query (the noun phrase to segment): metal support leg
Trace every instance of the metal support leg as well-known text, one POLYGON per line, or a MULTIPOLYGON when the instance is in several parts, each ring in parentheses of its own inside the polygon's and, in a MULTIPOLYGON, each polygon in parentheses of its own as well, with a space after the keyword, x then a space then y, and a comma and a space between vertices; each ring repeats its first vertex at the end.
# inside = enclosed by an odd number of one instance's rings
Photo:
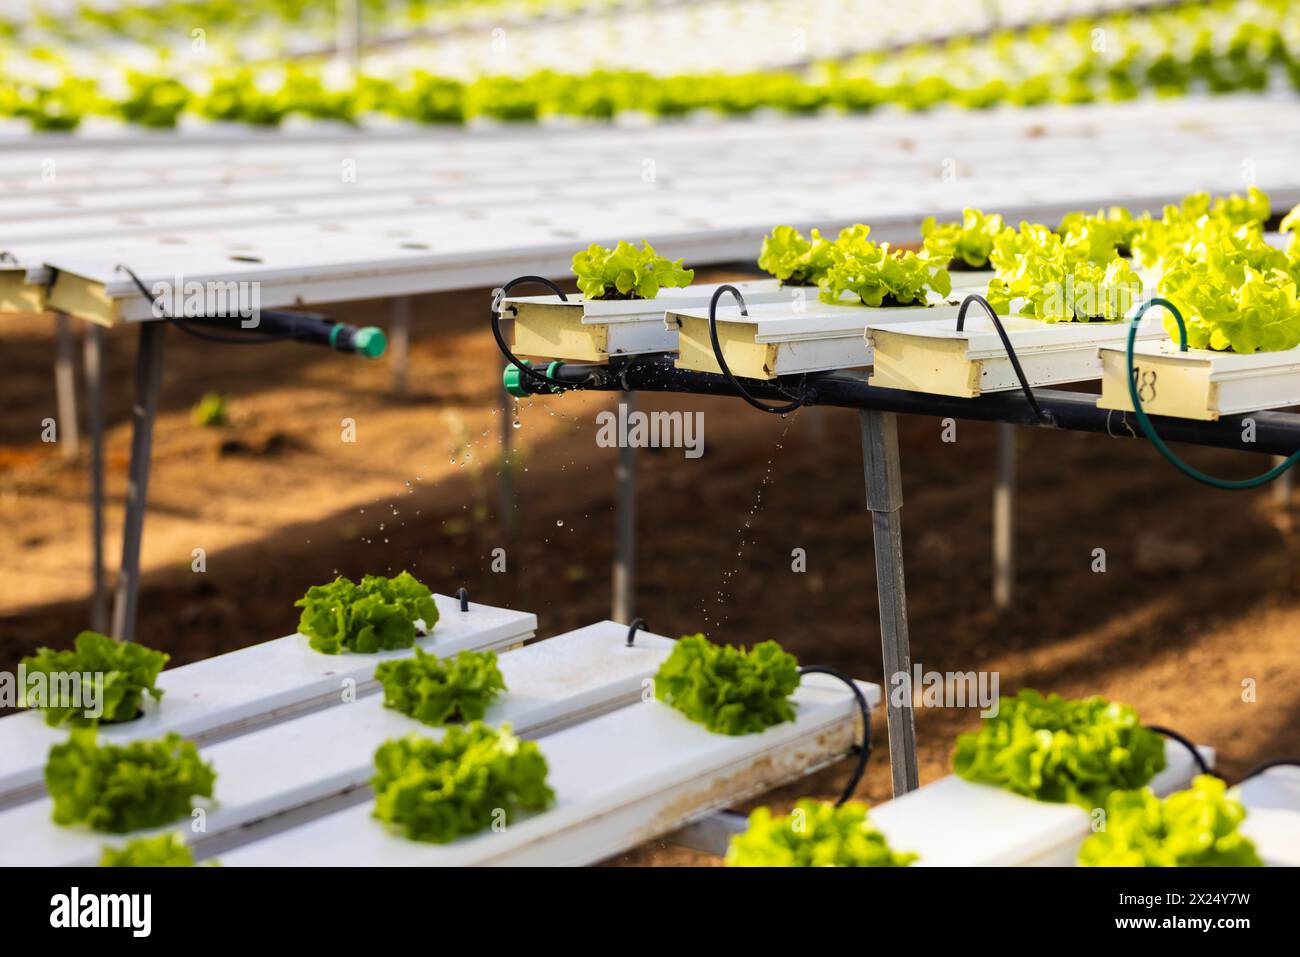
POLYGON ((89 468, 92 552, 92 594, 90 614, 91 629, 105 633, 108 628, 107 597, 105 592, 103 550, 103 442, 104 420, 102 369, 103 328, 94 323, 86 323, 83 356, 88 437, 90 454, 89 468))
POLYGON ((512 539, 516 520, 516 501, 514 475, 515 464, 513 460, 513 435, 516 410, 516 401, 503 387, 499 390, 501 426, 501 447, 499 473, 499 509, 501 525, 507 539, 512 539))
POLYGON ((141 322, 135 374, 135 396, 132 411, 132 444, 124 526, 122 557, 117 584, 113 613, 112 635, 124 641, 133 640, 137 617, 141 544, 151 460, 152 435, 162 371, 164 322, 141 322))
POLYGON ((363 44, 363 0, 336 0, 335 6, 336 26, 336 46, 338 59, 347 66, 354 77, 359 74, 361 67, 363 44))
MULTIPOLYGON (((612 577, 612 607, 611 618, 616 621, 630 623, 635 615, 636 499, 636 450, 624 442, 619 449, 615 475, 616 487, 616 543, 612 577)), ((619 395, 619 422, 627 422, 635 406, 635 394, 624 392, 619 395)))
POLYGON ((901 524, 902 497, 896 414, 864 410, 860 414, 867 506, 872 516, 887 711, 890 758, 894 795, 905 793, 918 787, 918 772, 911 690, 911 665, 905 595, 901 524))
POLYGON ((57 403, 57 435, 65 461, 76 461, 79 449, 79 434, 76 397, 75 352, 74 334, 70 317, 64 312, 55 312, 56 349, 55 366, 55 376, 57 403))
POLYGON ((720 857, 725 856, 732 838, 746 830, 748 825, 747 816, 728 811, 719 811, 701 820, 682 828, 666 837, 669 842, 687 848, 720 857))
MULTIPOLYGON (((1275 506, 1286 508, 1290 500, 1293 486, 1293 468, 1284 472, 1272 483, 1273 499, 1275 506)), ((1285 456, 1273 456, 1273 466, 1280 464, 1285 460, 1285 456)))
POLYGON ((1011 606, 1015 573, 1014 524, 1016 438, 1016 426, 1001 422, 997 427, 997 473, 993 497, 993 600, 996 609, 1005 610, 1011 606))
POLYGON ((407 387, 409 356, 411 301, 409 297, 399 297, 392 300, 391 309, 391 328, 390 355, 393 391, 397 394, 404 394, 407 387))

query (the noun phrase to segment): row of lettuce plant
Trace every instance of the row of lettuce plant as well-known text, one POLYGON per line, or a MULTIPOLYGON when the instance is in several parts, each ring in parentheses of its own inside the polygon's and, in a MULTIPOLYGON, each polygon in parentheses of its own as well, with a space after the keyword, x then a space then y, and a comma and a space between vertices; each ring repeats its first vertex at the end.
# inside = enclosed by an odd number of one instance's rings
MULTIPOLYGON (((375 817, 413 840, 443 843, 486 828, 502 813, 506 820, 550 806, 554 795, 546 784, 547 764, 536 744, 516 738, 508 725, 494 728, 482 720, 493 701, 507 689, 494 652, 464 651, 446 660, 415 645, 420 633, 433 634, 439 616, 429 588, 405 571, 394 577, 366 576, 356 583, 344 577, 312 588, 296 604, 301 610, 299 630, 312 650, 326 654, 369 654, 414 647, 414 657, 380 661, 374 674, 383 691, 383 704, 422 723, 445 729, 439 738, 416 734, 384 742, 375 752, 375 817)), ((161 703, 162 691, 155 684, 167 655, 89 632, 79 635, 72 650, 41 649, 23 663, 44 673, 95 674, 103 681, 107 704, 102 715, 43 703, 47 724, 72 726, 69 738, 51 748, 44 773, 55 824, 110 834, 126 834, 177 823, 213 799, 217 771, 202 759, 194 744, 174 734, 122 744, 99 740, 95 726, 137 720, 146 693, 161 703)), ((103 848, 104 866, 192 866, 193 854, 177 833, 165 833, 103 848)))
MULTIPOLYGON (((537 743, 516 738, 509 726, 493 727, 482 719, 507 686, 492 652, 464 652, 445 660, 414 645, 420 631, 432 632, 438 616, 428 588, 405 572, 392 579, 366 575, 359 584, 343 578, 310 589, 300 602, 300 630, 314 651, 330 654, 369 654, 415 646, 413 657, 381 661, 375 670, 386 706, 442 731, 441 735, 413 734, 383 742, 374 753, 375 817, 398 834, 419 842, 444 843, 549 807, 556 797, 547 782, 548 765, 537 743)), ((174 734, 122 744, 99 740, 95 725, 137 720, 144 695, 163 698, 156 684, 166 654, 85 632, 68 651, 41 649, 24 663, 48 673, 94 671, 113 690, 112 705, 101 717, 50 706, 45 714, 49 724, 73 726, 68 740, 52 746, 44 773, 56 824, 111 834, 127 834, 177 823, 214 798, 217 771, 202 759, 194 744, 174 734)), ((796 717, 790 697, 799 683, 798 662, 772 641, 748 651, 713 644, 697 634, 681 639, 655 676, 655 697, 712 732, 731 735, 752 734, 796 717)), ((104 850, 102 862, 110 866, 184 866, 194 861, 179 834, 141 837, 104 850)))
POLYGON ((265 70, 231 65, 187 74, 162 57, 155 68, 113 69, 99 82, 45 50, 36 69, 22 56, 0 54, 0 115, 25 119, 37 130, 74 130, 86 117, 107 116, 151 128, 173 128, 184 116, 274 128, 291 116, 355 124, 380 115, 418 123, 457 124, 483 118, 505 122, 532 122, 558 115, 604 121, 625 113, 668 118, 703 111, 738 117, 764 108, 805 115, 830 110, 861 112, 887 106, 917 111, 946 105, 969 109, 1125 100, 1147 93, 1163 96, 1262 90, 1282 82, 1300 88, 1300 28, 1284 0, 1250 0, 1244 4, 1210 3, 1175 9, 1074 20, 1064 25, 998 32, 992 36, 814 65, 807 70, 662 76, 638 70, 602 69, 581 73, 545 70, 519 76, 493 75, 467 80, 401 67, 336 83, 332 70, 309 60, 265 70))
MULTIPOLYGON (((952 755, 953 772, 969 781, 996 786, 1030 799, 1106 809, 1107 826, 1084 842, 1078 861, 1088 865, 1259 865, 1258 852, 1238 830, 1246 811, 1220 780, 1198 777, 1190 790, 1161 800, 1146 787, 1166 763, 1163 740, 1128 706, 1098 698, 1071 701, 1026 690, 1004 700, 977 732, 959 735, 952 755)), ((465 652, 444 660, 417 647, 414 657, 380 662, 376 672, 386 706, 443 731, 440 736, 413 734, 383 742, 374 754, 375 818, 411 840, 442 844, 545 809, 556 801, 542 747, 482 720, 506 686, 493 652, 465 652)), ((45 772, 55 823, 123 835, 182 821, 214 794, 216 773, 191 743, 174 734, 119 745, 97 741, 92 717, 54 708, 47 713, 49 723, 74 725, 67 741, 52 746, 45 772)), ((797 659, 772 640, 747 649, 715 644, 698 634, 681 638, 655 674, 654 697, 714 734, 752 735, 797 718, 795 694, 801 679, 797 659)), ((835 806, 805 798, 786 816, 760 807, 728 848, 727 863, 734 866, 905 866, 917 859, 912 852, 894 850, 858 801, 835 806)), ((431 631, 438 615, 427 588, 405 572, 393 580, 368 575, 359 585, 343 579, 311 589, 301 602, 301 629, 317 652, 363 654, 414 646, 419 629, 431 631)), ((49 673, 99 668, 116 690, 106 723, 135 719, 144 694, 162 697, 154 686, 166 655, 86 632, 69 652, 42 649, 26 662, 49 673)), ((104 849, 105 866, 187 866, 194 860, 180 835, 165 832, 104 849)))
MULTIPOLYGON (((321 40, 331 40, 337 25, 337 7, 333 0, 261 0, 257 4, 231 0, 150 0, 109 4, 83 1, 44 8, 34 5, 26 19, 0 17, 0 33, 17 39, 48 38, 72 42, 102 41, 107 38, 150 44, 164 44, 192 26, 219 24, 223 30, 245 37, 267 33, 304 35, 321 40)), ((631 0, 361 0, 361 11, 365 34, 397 35, 405 31, 453 29, 494 19, 526 22, 529 18, 569 13, 597 12, 615 6, 628 9, 631 0)))
MULTIPOLYGON (((815 230, 807 238, 789 226, 776 227, 765 239, 757 264, 785 284, 819 286, 822 301, 836 304, 901 305, 925 303, 928 289, 946 296, 956 275, 973 268, 993 271, 984 293, 996 310, 1048 322, 1120 322, 1154 289, 1177 306, 1187 321, 1189 347, 1243 353, 1286 350, 1300 345, 1300 235, 1300 206, 1282 218, 1278 228, 1293 235, 1284 249, 1268 241, 1264 231, 1272 210, 1265 192, 1251 186, 1245 194, 1214 199, 1207 193, 1193 194, 1157 215, 1134 215, 1123 207, 1067 215, 1056 227, 1026 222, 1007 227, 1000 216, 968 208, 959 223, 924 222, 919 252, 889 249, 887 244, 867 245, 867 226, 854 226, 832 241, 815 230)), ((1178 332, 1172 317, 1166 325, 1171 338, 1178 332)))
MULTIPOLYGON (((1300 345, 1300 206, 1281 218, 1280 230, 1293 236, 1284 249, 1268 241, 1264 231, 1272 212, 1268 195, 1253 186, 1244 194, 1215 198, 1207 193, 1193 194, 1157 215, 1134 215, 1123 207, 1067 214, 1056 227, 1026 222, 1008 227, 1000 215, 967 208, 959 222, 924 221, 916 250, 872 242, 870 226, 859 224, 843 229, 834 239, 813 228, 807 236, 789 225, 776 226, 763 240, 756 265, 787 286, 817 287, 820 301, 836 306, 919 307, 946 300, 964 271, 987 270, 993 273, 983 291, 995 310, 1047 322, 1121 322, 1153 290, 1173 302, 1185 317, 1191 348, 1244 353, 1286 350, 1300 345)), ((657 253, 647 242, 640 248, 623 240, 611 249, 594 245, 574 255, 572 267, 581 293, 592 299, 655 298, 661 288, 687 286, 695 272, 657 253)), ((1169 317, 1166 329, 1174 337, 1177 324, 1169 317)))
MULTIPOLYGON (((1076 862, 1083 866, 1263 866, 1258 850, 1239 828, 1248 815, 1236 792, 1219 779, 1204 774, 1194 778, 1190 787, 1161 799, 1147 785, 1166 764, 1164 740, 1143 725, 1132 707, 1096 697, 1074 701, 1026 690, 1000 701, 998 715, 984 720, 979 731, 959 735, 952 756, 953 771, 967 781, 1000 788, 1035 801, 1074 804, 1092 813, 1094 821, 1104 822, 1082 842, 1076 862)), ((919 858, 915 853, 893 851, 859 801, 836 805, 803 798, 784 816, 762 806, 750 814, 746 830, 731 839, 725 862, 732 866, 906 866, 919 858)))

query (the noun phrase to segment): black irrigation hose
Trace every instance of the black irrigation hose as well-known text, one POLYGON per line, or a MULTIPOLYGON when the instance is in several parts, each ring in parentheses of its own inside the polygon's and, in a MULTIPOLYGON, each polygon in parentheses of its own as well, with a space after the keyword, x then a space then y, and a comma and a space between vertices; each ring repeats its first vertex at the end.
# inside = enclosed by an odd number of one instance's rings
POLYGON ((863 726, 863 740, 857 748, 858 760, 849 781, 836 802, 836 806, 842 805, 852 798, 864 775, 872 746, 871 719, 870 707, 862 691, 850 676, 836 669, 825 666, 812 665, 799 667, 799 674, 824 674, 835 678, 846 684, 852 692, 859 710, 863 726))
POLYGON ((460 587, 455 595, 459 602, 459 609, 461 613, 469 613, 469 596, 466 587, 460 587))
POLYGON ((718 336, 716 311, 718 302, 723 294, 730 292, 738 303, 741 315, 748 316, 747 306, 739 290, 734 286, 728 284, 719 286, 712 296, 709 307, 709 327, 710 339, 715 359, 720 369, 740 397, 751 406, 763 412, 782 415, 799 409, 804 403, 804 399, 792 397, 792 401, 784 405, 769 405, 751 395, 729 368, 723 355, 718 336))
POLYGON ((184 332, 196 338, 217 343, 239 345, 251 345, 275 343, 287 341, 291 337, 287 334, 252 333, 246 336, 223 336, 202 330, 185 319, 171 316, 164 311, 159 303, 159 297, 152 294, 134 271, 125 265, 119 264, 114 269, 127 275, 133 282, 144 298, 151 303, 160 316, 184 332))
POLYGON ((1193 742, 1176 731, 1161 726, 1147 725, 1147 729, 1181 744, 1191 755, 1201 774, 1217 777, 1221 777, 1210 767, 1193 742))
POLYGON ((1043 424, 1049 424, 1049 419, 1043 412, 1038 403, 1000 318, 987 299, 977 294, 972 294, 965 297, 960 306, 956 322, 956 331, 964 331, 966 313, 973 303, 981 306, 987 313, 993 323, 1028 402, 1039 422, 1043 424))
POLYGON ((635 636, 638 630, 646 630, 647 626, 645 619, 640 617, 635 617, 630 624, 626 641, 626 647, 633 647, 635 636))
POLYGON ((528 363, 516 357, 507 343, 501 330, 500 306, 510 290, 522 284, 535 283, 548 287, 563 301, 568 301, 566 294, 551 280, 538 276, 526 275, 512 279, 495 292, 490 312, 492 333, 499 349, 509 362, 526 376, 546 385, 549 389, 562 391, 562 387, 548 376, 538 372, 528 363))
POLYGON ((1280 758, 1267 761, 1251 769, 1240 780, 1244 781, 1263 773, 1273 768, 1285 766, 1300 767, 1300 758, 1280 758))

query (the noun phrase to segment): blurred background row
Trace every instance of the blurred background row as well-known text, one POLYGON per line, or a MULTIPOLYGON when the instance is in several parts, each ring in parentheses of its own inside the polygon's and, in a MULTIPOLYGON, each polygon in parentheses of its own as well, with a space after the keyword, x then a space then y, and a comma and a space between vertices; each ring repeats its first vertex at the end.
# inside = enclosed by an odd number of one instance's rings
POLYGON ((1000 0, 955 4, 942 0, 483 0, 53 0, 38 4, 5 0, 0 5, 0 123, 13 131, 91 129, 125 123, 154 128, 332 122, 349 124, 618 121, 711 114, 997 107, 1124 100, 1152 94, 1295 91, 1300 85, 1300 7, 1283 0, 1176 2, 1149 0, 1000 0))

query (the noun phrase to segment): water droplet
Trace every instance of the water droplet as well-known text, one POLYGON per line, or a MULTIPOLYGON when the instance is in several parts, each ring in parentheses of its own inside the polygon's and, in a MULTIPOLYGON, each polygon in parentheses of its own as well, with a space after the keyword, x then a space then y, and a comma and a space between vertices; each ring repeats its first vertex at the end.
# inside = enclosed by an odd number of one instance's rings
POLYGON ((556 521, 556 525, 559 526, 563 526, 564 523, 562 519, 556 521))

